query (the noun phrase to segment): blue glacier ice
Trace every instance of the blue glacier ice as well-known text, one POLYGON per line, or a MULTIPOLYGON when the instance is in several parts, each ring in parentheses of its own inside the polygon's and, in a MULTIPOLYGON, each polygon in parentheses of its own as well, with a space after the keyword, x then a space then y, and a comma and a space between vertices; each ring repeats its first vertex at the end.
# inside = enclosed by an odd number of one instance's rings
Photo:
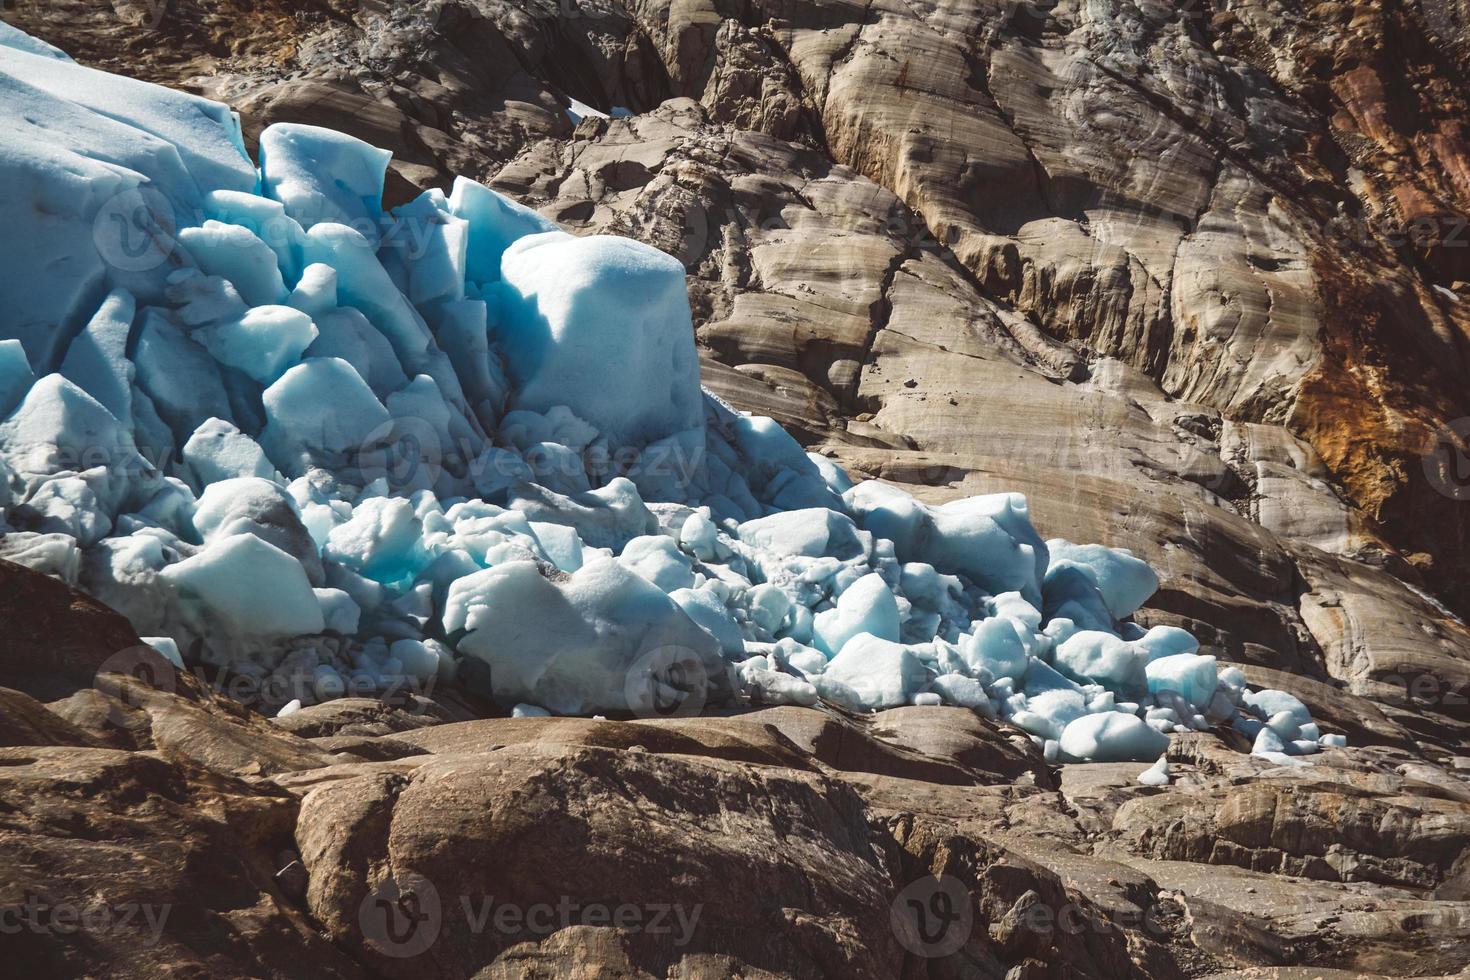
POLYGON ((738 704, 833 704, 858 712, 907 705, 956 704, 1024 731, 1052 760, 1158 760, 1173 733, 1231 724, 1273 758, 1339 745, 1290 694, 1250 689, 1237 668, 1221 669, 1182 628, 1129 622, 1160 585, 1154 571, 1128 551, 1041 537, 1023 495, 1003 492, 929 505, 893 483, 855 481, 831 460, 809 454, 775 421, 739 412, 702 391, 684 270, 676 259, 627 238, 571 236, 539 214, 470 179, 384 211, 385 151, 329 129, 277 123, 260 134, 259 168, 247 156, 235 115, 215 102, 79 67, 59 52, 0 23, 0 201, 14 225, 0 241, 0 281, 7 312, 0 356, 0 527, 11 539, 8 557, 82 585, 127 615, 150 644, 191 667, 205 664, 262 681, 261 708, 273 711, 397 685, 462 684, 518 714, 683 713, 738 704))

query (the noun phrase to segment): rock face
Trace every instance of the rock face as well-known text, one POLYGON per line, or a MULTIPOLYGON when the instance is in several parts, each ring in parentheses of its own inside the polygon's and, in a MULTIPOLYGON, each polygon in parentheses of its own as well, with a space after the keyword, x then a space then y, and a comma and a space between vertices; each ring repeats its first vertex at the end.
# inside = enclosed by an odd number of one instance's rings
MULTIPOLYGON (((612 231, 652 242, 685 264, 707 387, 736 406, 771 416, 850 470, 908 485, 928 500, 1021 489, 1045 534, 1133 549, 1165 582, 1138 621, 1184 626, 1255 684, 1291 690, 1353 747, 1292 768, 1245 757, 1223 730, 1175 741, 1169 786, 1139 786, 1137 764, 1048 769, 1028 746, 962 709, 898 709, 861 721, 810 708, 640 723, 480 718, 460 703, 335 704, 267 724, 184 676, 135 669, 137 638, 122 620, 63 586, 0 561, 0 868, 0 911, 100 907, 115 915, 109 933, 26 927, 18 966, 40 975, 381 976, 1280 976, 1449 975, 1470 965, 1466 733, 1470 733, 1470 513, 1465 502, 1470 184, 1470 17, 1463 5, 1242 0, 1171 4, 550 0, 395 3, 72 0, 5 9, 4 18, 92 65, 210 94, 241 111, 248 135, 277 120, 331 125, 394 152, 388 204, 461 173, 487 181, 580 235, 612 231), (549 904, 555 929, 539 929, 526 913, 549 904), (566 112, 571 99, 620 118, 566 112), (176 910, 152 933, 144 911, 176 910)), ((73 583, 86 573, 48 534, 0 539, 0 551, 73 583)))

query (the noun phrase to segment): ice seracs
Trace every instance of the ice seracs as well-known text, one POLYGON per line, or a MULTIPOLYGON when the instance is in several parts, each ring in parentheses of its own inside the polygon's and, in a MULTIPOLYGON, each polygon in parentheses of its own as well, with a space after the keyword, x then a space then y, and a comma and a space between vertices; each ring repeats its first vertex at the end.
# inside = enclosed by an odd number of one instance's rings
POLYGON ((1287 693, 1249 690, 1238 669, 1222 669, 1185 630, 1129 622, 1160 584, 1147 564, 1124 550, 1041 537, 1021 494, 999 493, 928 505, 890 483, 854 481, 830 460, 810 455, 773 420, 740 414, 702 391, 683 267, 671 257, 626 238, 571 236, 520 204, 466 179, 387 211, 381 203, 387 152, 316 126, 274 125, 261 133, 259 169, 246 156, 237 121, 222 105, 78 67, 54 50, 0 24, 0 199, 15 225, 0 243, 7 335, 0 339, 0 495, 8 557, 77 583, 121 610, 170 661, 257 680, 257 702, 280 715, 332 697, 452 681, 498 701, 517 716, 686 713, 736 702, 836 706, 859 712, 908 705, 962 705, 1028 733, 1050 761, 1161 760, 1142 780, 1168 779, 1162 757, 1172 733, 1232 725, 1267 759, 1290 759, 1339 744, 1287 693))

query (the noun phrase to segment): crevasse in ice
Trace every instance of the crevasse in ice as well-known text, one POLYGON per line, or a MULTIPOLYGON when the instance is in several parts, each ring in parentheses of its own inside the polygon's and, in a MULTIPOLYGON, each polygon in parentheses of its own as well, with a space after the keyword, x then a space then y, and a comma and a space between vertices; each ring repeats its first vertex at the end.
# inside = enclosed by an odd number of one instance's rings
POLYGON ((385 152, 324 128, 277 124, 262 133, 256 168, 225 106, 78 66, 54 50, 0 24, 0 202, 12 224, 0 241, 5 326, 0 344, 0 479, 4 557, 69 580, 121 611, 171 660, 259 681, 255 697, 271 708, 412 684, 455 681, 523 714, 684 711, 737 702, 810 705, 822 700, 860 711, 910 704, 961 704, 1029 732, 1052 760, 1159 759, 1170 733, 1232 723, 1273 759, 1315 752, 1321 737, 1304 706, 1284 692, 1249 692, 1238 669, 1220 671, 1186 631, 1128 621, 1160 584, 1149 566, 1125 551, 1041 538, 1020 494, 1002 493, 928 506, 894 485, 852 482, 833 462, 809 455, 772 420, 738 413, 702 391, 682 265, 631 239, 570 236, 536 213, 470 180, 384 212, 385 152))

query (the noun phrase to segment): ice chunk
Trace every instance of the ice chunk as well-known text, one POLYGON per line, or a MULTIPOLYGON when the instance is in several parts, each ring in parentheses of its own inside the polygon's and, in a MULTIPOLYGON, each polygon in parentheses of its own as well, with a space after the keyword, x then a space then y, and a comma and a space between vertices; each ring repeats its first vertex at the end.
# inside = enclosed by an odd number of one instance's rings
POLYGON ((0 445, 9 464, 17 471, 36 474, 84 470, 98 465, 125 468, 136 465, 133 473, 142 474, 146 468, 133 449, 130 436, 104 407, 74 384, 57 373, 41 378, 33 385, 18 408, 0 426, 0 445))
POLYGON ((1085 630, 1076 633, 1057 646, 1055 657, 1056 667, 1066 675, 1080 682, 1095 682, 1116 693, 1125 695, 1143 688, 1146 682, 1144 657, 1133 644, 1105 632, 1085 630))
POLYGON ((717 641, 652 584, 610 559, 593 560, 558 583, 545 578, 534 562, 512 561, 460 579, 451 584, 443 624, 462 654, 488 665, 493 696, 509 704, 523 701, 539 704, 558 714, 589 714, 596 711, 646 710, 661 707, 680 712, 723 701, 731 695, 731 680, 717 641))
POLYGON ((752 701, 759 704, 812 706, 819 702, 820 696, 812 683, 799 677, 766 667, 757 665, 765 658, 755 658, 750 662, 740 665, 737 670, 742 687, 752 701))
POLYGON ((229 422, 218 418, 210 418, 201 423, 184 445, 182 455, 202 486, 238 477, 256 477, 272 480, 276 478, 276 471, 259 445, 229 422))
POLYGON ((315 322, 318 329, 318 337, 305 352, 308 357, 337 357, 349 363, 378 397, 383 398, 407 385, 408 379, 390 343, 357 309, 344 308, 317 315, 315 322))
POLYGON ((1171 781, 1169 766, 1166 756, 1161 756, 1151 767, 1137 776, 1139 784, 1150 786, 1162 786, 1169 785, 1171 781))
POLYGON ((382 231, 382 196, 385 173, 392 154, 345 134, 319 127, 290 123, 274 123, 261 132, 259 147, 261 191, 282 204, 287 214, 309 231, 323 221, 349 226, 370 241, 375 251, 382 231))
POLYGON ((167 88, 85 67, 70 61, 24 52, 11 47, 0 47, 0 73, 150 135, 156 141, 167 145, 188 170, 191 193, 194 188, 226 188, 241 191, 253 191, 258 176, 245 150, 238 119, 226 105, 167 88))
POLYGON ((30 532, 10 531, 0 536, 0 558, 57 578, 73 585, 77 584, 80 572, 81 554, 75 537, 63 534, 43 534, 30 532))
POLYGON ((831 488, 814 462, 790 434, 772 419, 760 416, 741 416, 731 422, 730 431, 739 452, 741 475, 763 502, 784 511, 812 508, 844 509, 841 499, 831 488))
POLYGON ((1262 727, 1256 735, 1251 754, 1269 758, 1274 755, 1286 755, 1286 745, 1277 732, 1269 727, 1262 727))
MULTIPOLYGON (((198 327, 238 319, 249 309, 233 285, 220 276, 206 276, 196 268, 185 268, 169 274, 164 292, 167 300, 173 307, 171 313, 165 314, 170 321, 187 331, 198 327)), ((148 308, 149 315, 157 315, 158 311, 148 308)))
POLYGON ((880 575, 872 573, 859 579, 845 589, 839 597, 835 608, 817 613, 814 626, 814 645, 829 656, 836 656, 850 639, 860 634, 867 634, 882 640, 898 642, 900 630, 899 610, 893 593, 880 575))
POLYGON ((702 441, 703 401, 682 263, 648 245, 609 236, 575 237, 561 233, 546 233, 516 240, 502 260, 503 281, 497 288, 502 315, 494 339, 505 358, 514 387, 512 407, 543 411, 563 404, 606 436, 610 449, 645 446, 672 434, 697 431, 702 441))
POLYGON ((823 673, 811 679, 822 697, 844 704, 849 709, 872 711, 908 704, 913 696, 927 685, 931 676, 923 664, 908 647, 867 634, 859 634, 844 644, 841 652, 829 662, 823 673))
POLYGON ((421 683, 427 683, 437 679, 440 673, 440 656, 435 647, 418 640, 406 638, 394 642, 390 648, 390 657, 399 663, 403 676, 413 679, 421 683))
POLYGON ((657 520, 645 505, 634 484, 629 479, 618 477, 605 486, 590 492, 562 495, 530 483, 515 483, 508 505, 531 520, 574 527, 587 545, 596 548, 610 548, 618 552, 633 538, 658 532, 657 520))
POLYGON ((1137 648, 1151 661, 1166 657, 1183 654, 1193 654, 1198 652, 1199 642, 1185 630, 1175 627, 1159 625, 1151 628, 1142 637, 1135 641, 1137 648))
POLYGON ((22 506, 15 508, 16 519, 31 529, 45 533, 63 533, 75 538, 82 547, 88 547, 96 543, 112 529, 112 522, 99 502, 95 493, 86 481, 78 477, 47 480, 22 506))
POLYGON ((1244 702, 1263 718, 1269 718, 1286 711, 1298 724, 1306 724, 1312 721, 1309 709, 1296 697, 1286 692, 1272 689, 1267 689, 1244 695, 1244 702))
POLYGON ((32 37, 7 23, 0 22, 0 46, 10 47, 33 54, 66 62, 72 61, 63 51, 37 38, 32 37))
POLYGON ((369 462, 364 460, 365 480, 384 476, 393 488, 429 489, 435 486, 440 476, 442 463, 456 445, 451 431, 454 415, 433 378, 421 373, 401 389, 389 395, 385 404, 394 421, 391 431, 384 441, 393 444, 392 448, 371 459, 372 472, 366 472, 369 462))
POLYGON ((303 259, 308 265, 320 263, 331 266, 337 272, 337 290, 339 304, 358 309, 389 342, 402 365, 411 371, 419 363, 429 345, 430 335, 424 320, 399 290, 376 257, 373 244, 358 231, 340 224, 324 223, 311 228, 307 234, 303 249, 303 259))
POLYGON ((35 382, 35 376, 31 369, 22 342, 16 339, 0 340, 0 418, 9 415, 20 403, 35 382))
POLYGON ((213 483, 205 488, 194 510, 192 523, 205 543, 243 533, 253 534, 274 545, 300 562, 309 579, 315 584, 323 582, 323 571, 314 541, 300 519, 293 499, 284 488, 268 480, 252 477, 244 477, 213 483))
POLYGON ((300 475, 313 463, 340 470, 348 457, 372 444, 375 436, 385 436, 390 420, 388 413, 359 375, 344 361, 337 358, 308 358, 288 370, 264 392, 263 400, 268 423, 260 441, 272 460, 287 475, 300 475))
POLYGON ((251 308, 238 321, 208 326, 196 331, 193 336, 199 338, 219 362, 238 368, 260 384, 268 385, 277 380, 286 369, 296 362, 317 337, 318 332, 310 317, 298 310, 287 306, 265 305, 251 308))
POLYGON ((1146 761, 1158 758, 1168 747, 1168 736, 1154 730, 1136 716, 1119 712, 1106 712, 1082 716, 1068 724, 1062 734, 1060 745, 1062 752, 1073 759, 1101 762, 1146 761))
POLYGON ((413 201, 394 209, 395 219, 384 247, 394 249, 406 272, 406 293, 416 308, 425 309, 436 304, 462 300, 465 294, 466 254, 469 227, 466 221, 447 212, 442 192, 435 189, 425 192, 413 201))
POLYGON ((655 535, 637 537, 629 541, 619 556, 618 561, 668 593, 683 589, 689 589, 695 584, 691 560, 680 552, 672 538, 655 535))
POLYGON ((532 532, 544 555, 559 569, 566 572, 576 571, 584 562, 584 546, 575 528, 561 525, 538 522, 530 522, 532 532))
POLYGON ((342 697, 346 692, 346 682, 340 673, 330 665, 323 664, 316 667, 313 673, 313 690, 316 697, 320 702, 342 697))
POLYGON ((339 633, 345 636, 355 636, 360 624, 361 610, 349 594, 343 590, 332 588, 315 588, 314 592, 322 609, 326 631, 339 633))
POLYGON ((1181 653, 1162 657, 1151 661, 1145 667, 1148 690, 1152 693, 1172 691, 1180 695, 1196 708, 1202 709, 1209 707, 1217 688, 1216 663, 1215 657, 1186 653, 1181 653))
POLYGON ((679 534, 679 544, 682 549, 699 559, 707 561, 714 560, 717 553, 718 527, 705 512, 696 511, 688 516, 681 526, 679 534))
POLYGON ((1247 681, 1243 672, 1239 667, 1231 666, 1217 672, 1219 686, 1224 690, 1234 703, 1241 703, 1246 692, 1247 681))
POLYGON ((1036 719, 1044 719, 1045 724, 1039 728, 1023 725, 1019 720, 1019 715, 1012 718, 1012 723, 1047 738, 1060 739, 1067 726, 1073 721, 1087 714, 1087 704, 1081 692, 1055 688, 1026 698, 1026 712, 1036 719))
POLYGON ((744 643, 740 630, 723 601, 713 592, 707 589, 680 588, 669 592, 671 598, 693 621, 716 638, 727 657, 738 658, 744 651, 744 643))
POLYGON ((524 703, 521 703, 514 706, 512 710, 512 718, 536 718, 551 717, 551 713, 545 709, 537 706, 524 703))
POLYGON ((841 495, 854 486, 854 482, 843 469, 827 457, 814 453, 807 453, 808 458, 817 469, 823 480, 836 494, 841 495))
POLYGON ((1113 618, 1122 619, 1132 614, 1157 591, 1159 584, 1157 576, 1147 564, 1124 549, 1114 549, 1095 544, 1079 545, 1060 539, 1046 542, 1052 559, 1047 572, 1049 578, 1054 569, 1076 567, 1096 585, 1113 618))
POLYGON ((1296 740, 1300 732, 1300 723, 1287 711, 1282 711, 1271 716, 1266 722, 1266 726, 1276 733, 1285 742, 1290 742, 1296 740))
POLYGON ((287 298, 286 304, 314 318, 328 313, 337 307, 336 271, 326 264, 314 263, 303 270, 300 279, 287 298))
POLYGON ((320 633, 325 626, 321 608, 299 560, 253 534, 239 534, 213 541, 199 554, 163 569, 158 576, 176 589, 185 602, 198 604, 220 627, 247 636, 290 636, 320 633))
POLYGON ((899 561, 928 563, 941 572, 963 575, 994 593, 1016 591, 1034 605, 1040 605, 1040 578, 1047 561, 1047 548, 1030 524, 1026 502, 1021 494, 997 494, 952 501, 938 508, 930 508, 900 489, 870 480, 855 487, 843 495, 863 528, 893 541, 899 561))
POLYGON ((305 232, 297 221, 286 215, 284 207, 280 202, 254 194, 228 190, 213 190, 204 195, 204 211, 208 218, 248 229, 275 253, 277 267, 287 287, 304 278, 302 254, 305 232))
POLYGON ((1008 678, 1018 680, 1027 672, 1028 660, 1025 648, 1010 619, 994 617, 979 622, 970 636, 962 640, 960 647, 962 655, 973 671, 986 670, 993 679, 1008 678))
POLYGON ((482 185, 463 177, 456 177, 448 203, 450 213, 469 222, 466 272, 469 279, 482 284, 499 280, 502 256, 511 243, 524 236, 559 230, 553 222, 530 209, 482 185))
POLYGON ((947 703, 966 708, 979 709, 989 717, 995 716, 993 708, 983 686, 979 681, 958 673, 949 673, 938 676, 930 685, 947 703))
POLYGON ((175 667, 181 670, 186 668, 176 642, 173 638, 164 636, 155 636, 151 637, 140 637, 141 641, 159 653, 175 667))
POLYGON ((247 304, 253 307, 285 302, 287 292, 278 264, 277 254, 264 241, 248 228, 215 220, 206 220, 202 226, 179 229, 178 240, 206 275, 219 276, 229 281, 247 304))
POLYGON ((423 543, 423 524, 410 500, 403 498, 374 497, 359 502, 353 509, 350 520, 332 528, 322 555, 352 569, 362 576, 384 584, 411 582, 433 557, 423 543))
POLYGON ((747 598, 751 621, 760 629, 770 634, 778 633, 792 606, 791 598, 778 587, 768 584, 761 584, 751 589, 747 594, 747 598))
MULTIPOLYGON (((132 385, 136 370, 125 354, 136 309, 134 298, 127 290, 117 289, 108 295, 83 331, 69 345, 60 373, 92 396, 123 424, 132 425, 132 385)), ((4 392, 0 389, 0 413, 8 412, 4 392)), ((0 345, 0 361, 4 361, 4 348, 15 341, 2 341, 0 345)), ((0 379, 6 375, 6 370, 0 366, 0 379)))
POLYGON ((861 554, 863 549, 852 519, 833 510, 809 508, 767 516, 742 523, 738 528, 740 539, 762 550, 781 556, 832 557, 845 560, 861 554))
POLYGON ((174 213, 188 210, 197 202, 195 186, 176 148, 150 133, 25 82, 9 70, 16 61, 29 60, 36 71, 79 72, 110 93, 113 85, 139 84, 9 48, 0 48, 0 208, 26 225, 0 237, 0 267, 17 287, 7 292, 6 336, 22 342, 36 371, 46 373, 61 361, 64 343, 88 322, 101 295, 114 286, 160 295, 165 272, 172 266, 174 213))
POLYGON ((181 442, 210 417, 234 420, 230 402, 216 362, 211 354, 158 312, 151 309, 145 313, 133 356, 139 385, 147 394, 157 412, 168 425, 177 441, 181 442))

